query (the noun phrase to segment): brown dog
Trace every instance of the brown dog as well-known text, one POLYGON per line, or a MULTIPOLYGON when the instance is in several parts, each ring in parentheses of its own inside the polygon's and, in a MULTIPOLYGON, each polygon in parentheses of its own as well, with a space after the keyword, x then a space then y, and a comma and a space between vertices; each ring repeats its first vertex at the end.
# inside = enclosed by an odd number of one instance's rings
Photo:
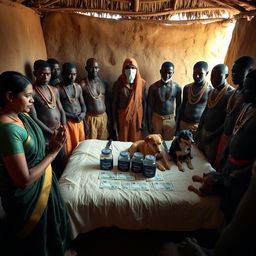
POLYGON ((143 140, 138 141, 133 143, 128 150, 130 153, 132 157, 135 152, 140 152, 144 155, 151 155, 155 156, 157 160, 160 160, 161 160, 162 164, 158 161, 157 161, 156 165, 158 169, 163 171, 167 169, 170 169, 170 165, 168 163, 166 158, 163 153, 161 149, 162 140, 162 136, 159 134, 150 134, 143 140))

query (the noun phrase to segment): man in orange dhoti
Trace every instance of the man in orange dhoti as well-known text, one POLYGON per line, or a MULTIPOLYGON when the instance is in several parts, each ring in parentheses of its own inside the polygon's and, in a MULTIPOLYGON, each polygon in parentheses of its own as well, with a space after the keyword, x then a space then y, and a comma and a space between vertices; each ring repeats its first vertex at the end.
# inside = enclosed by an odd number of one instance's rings
POLYGON ((60 92, 60 99, 67 118, 67 139, 65 147, 66 151, 67 157, 69 157, 74 149, 78 144, 81 141, 85 139, 84 126, 83 120, 85 116, 85 106, 82 94, 82 90, 79 84, 75 83, 75 81, 77 74, 77 70, 75 65, 71 63, 64 63, 62 67, 62 71, 63 81, 61 84, 59 92, 60 92))
POLYGON ((113 89, 112 109, 113 111, 113 126, 115 133, 115 139, 122 141, 136 141, 141 139, 141 132, 144 127, 146 127, 144 122, 145 112, 146 95, 145 88, 146 90, 145 82, 142 78, 136 60, 132 58, 127 58, 123 64, 122 73, 114 84, 113 89))

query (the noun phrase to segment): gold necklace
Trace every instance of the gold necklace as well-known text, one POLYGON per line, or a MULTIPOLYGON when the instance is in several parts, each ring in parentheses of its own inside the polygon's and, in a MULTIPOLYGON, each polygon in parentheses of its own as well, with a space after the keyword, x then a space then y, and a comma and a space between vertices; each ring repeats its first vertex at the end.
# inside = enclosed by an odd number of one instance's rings
POLYGON ((193 105, 198 103, 206 90, 208 86, 208 84, 206 81, 203 86, 198 92, 194 94, 192 89, 194 84, 194 83, 189 86, 188 91, 188 100, 189 104, 193 105))
POLYGON ((252 105, 253 107, 252 103, 247 103, 243 108, 236 121, 233 131, 233 135, 236 135, 241 128, 245 125, 245 123, 253 117, 256 116, 256 110, 254 106, 253 108, 255 109, 249 110, 249 109, 252 105))
POLYGON ((71 104, 72 104, 76 103, 77 99, 77 89, 75 85, 76 84, 73 84, 74 92, 74 97, 71 97, 69 94, 68 89, 67 91, 64 85, 63 88, 68 99, 71 104))
MULTIPOLYGON (((101 95, 102 95, 101 88, 101 86, 98 82, 97 84, 99 88, 99 93, 98 95, 95 95, 91 87, 91 84, 88 78, 87 79, 87 88, 90 95, 94 100, 99 100, 101 95)), ((98 87, 97 89, 96 87, 96 93, 98 90, 97 91, 98 87)))
POLYGON ((11 119, 16 122, 20 122, 21 121, 18 117, 18 119, 15 118, 9 114, 6 115, 11 119))
POLYGON ((232 93, 232 94, 228 100, 226 108, 226 113, 228 117, 234 110, 235 110, 237 106, 241 104, 243 101, 243 96, 242 98, 241 94, 237 100, 235 100, 235 94, 239 92, 237 89, 232 93))
POLYGON ((35 86, 35 89, 37 92, 45 102, 50 109, 55 109, 56 107, 56 101, 55 96, 51 88, 49 88, 51 87, 47 85, 47 87, 50 93, 50 100, 48 99, 47 98, 44 94, 43 90, 38 86, 35 86))
POLYGON ((161 95, 161 86, 158 87, 158 94, 159 98, 162 103, 169 101, 172 95, 172 89, 173 83, 172 80, 170 86, 166 86, 169 87, 170 87, 169 95, 165 98, 167 99, 163 99, 161 95))
POLYGON ((215 107, 220 100, 227 90, 228 89, 228 85, 226 83, 225 85, 217 94, 214 100, 213 97, 213 93, 215 90, 217 91, 216 89, 212 89, 209 94, 208 99, 207 106, 208 108, 212 108, 215 107))

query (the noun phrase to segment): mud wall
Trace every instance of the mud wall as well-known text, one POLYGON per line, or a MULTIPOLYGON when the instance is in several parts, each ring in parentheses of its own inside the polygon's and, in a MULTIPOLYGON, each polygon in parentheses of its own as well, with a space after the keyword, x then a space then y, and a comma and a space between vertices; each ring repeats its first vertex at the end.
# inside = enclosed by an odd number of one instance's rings
POLYGON ((161 64, 165 61, 172 61, 175 65, 175 69, 174 80, 182 85, 192 81, 192 69, 195 62, 202 60, 207 61, 211 67, 224 61, 231 36, 233 24, 227 23, 202 24, 186 25, 168 25, 146 21, 126 21, 95 18, 85 16, 77 14, 57 13, 51 13, 44 18, 42 23, 47 51, 49 57, 57 58, 61 63, 68 62, 74 62, 78 67, 78 74, 79 78, 85 76, 84 64, 86 60, 91 57, 97 58, 101 67, 101 75, 112 84, 117 78, 121 72, 122 63, 126 57, 134 57, 138 62, 142 75, 149 85, 160 78, 159 72, 161 64))
POLYGON ((31 9, 23 6, 6 0, 6 1, 0 0, 0 33, 1 37, 0 44, 0 54, 1 58, 0 65, 0 72, 11 70, 17 71, 27 75, 30 78, 32 78, 32 70, 33 62, 37 59, 41 58, 45 59, 47 55, 46 54, 46 49, 42 30, 40 20, 40 16, 35 12, 31 9))
MULTIPOLYGON (((256 17, 250 21, 245 20, 247 19, 240 20, 237 22, 233 32, 233 34, 227 53, 225 61, 225 62, 231 69, 233 64, 236 59, 242 56, 251 56, 255 58, 256 60, 256 17)), ((229 79, 230 83, 232 83, 230 77, 229 79)))

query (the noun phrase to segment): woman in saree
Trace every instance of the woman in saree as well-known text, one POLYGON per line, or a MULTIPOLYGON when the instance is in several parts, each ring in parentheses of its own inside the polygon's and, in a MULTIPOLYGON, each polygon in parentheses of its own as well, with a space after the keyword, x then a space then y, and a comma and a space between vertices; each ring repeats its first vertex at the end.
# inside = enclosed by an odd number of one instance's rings
POLYGON ((33 103, 33 88, 29 80, 24 76, 16 72, 8 71, 0 74, 0 194, 2 201, 2 205, 6 213, 10 231, 16 237, 18 242, 16 248, 19 255, 34 256, 55 256, 72 255, 68 249, 69 244, 68 217, 55 175, 51 169, 51 163, 59 152, 66 140, 65 128, 61 127, 58 132, 54 133, 50 142, 49 147, 46 154, 44 138, 42 132, 35 122, 29 117, 28 113, 33 103))

